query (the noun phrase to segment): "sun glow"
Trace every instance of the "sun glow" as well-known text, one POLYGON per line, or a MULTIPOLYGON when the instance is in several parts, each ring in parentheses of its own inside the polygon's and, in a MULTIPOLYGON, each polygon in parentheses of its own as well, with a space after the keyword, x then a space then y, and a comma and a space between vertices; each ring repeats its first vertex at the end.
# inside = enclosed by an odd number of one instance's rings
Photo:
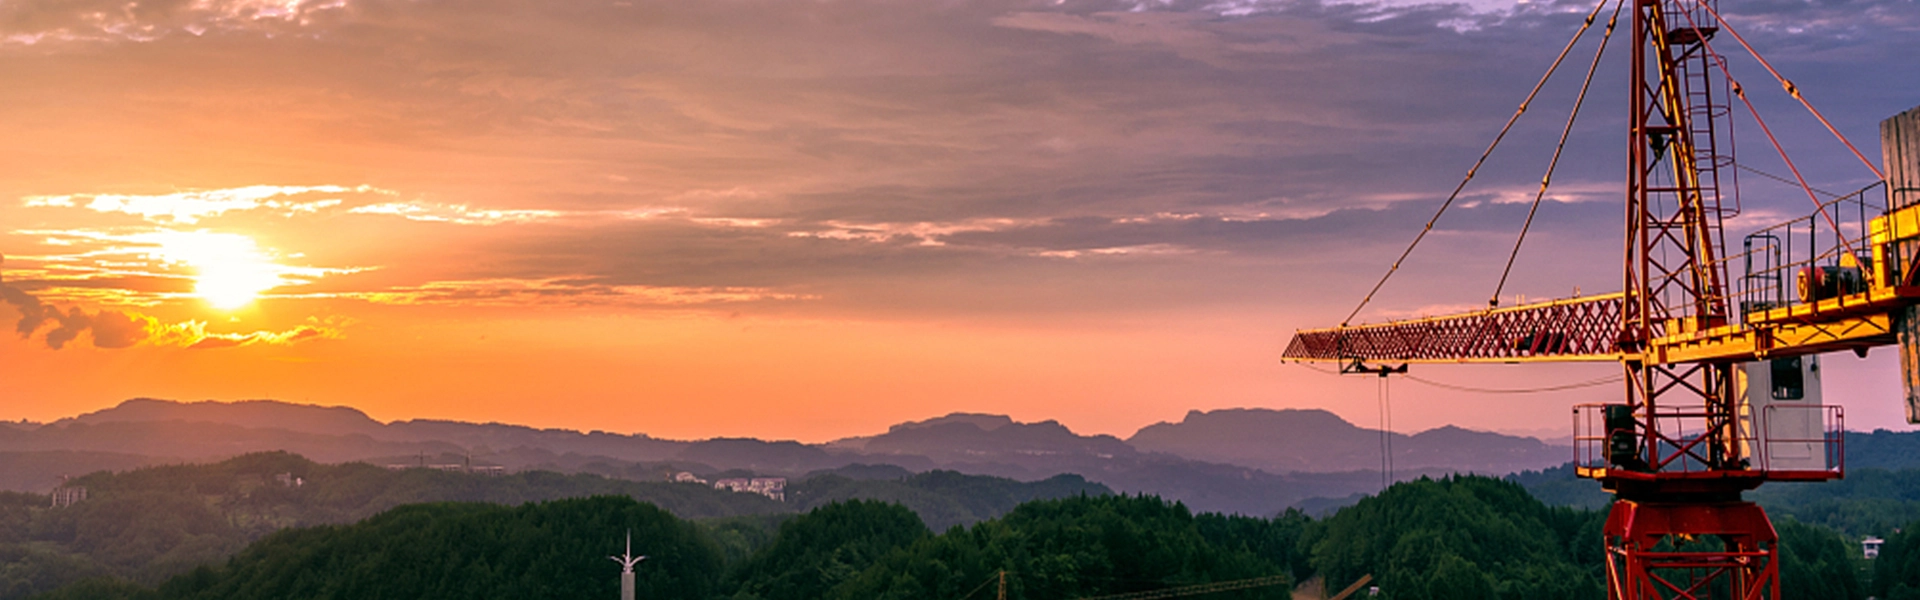
POLYGON ((281 270, 252 239, 242 235, 201 231, 191 232, 166 231, 141 235, 139 241, 155 244, 155 254, 167 261, 184 263, 196 270, 195 281, 195 294, 217 309, 233 310, 251 303, 263 292, 286 283, 280 274, 281 270))

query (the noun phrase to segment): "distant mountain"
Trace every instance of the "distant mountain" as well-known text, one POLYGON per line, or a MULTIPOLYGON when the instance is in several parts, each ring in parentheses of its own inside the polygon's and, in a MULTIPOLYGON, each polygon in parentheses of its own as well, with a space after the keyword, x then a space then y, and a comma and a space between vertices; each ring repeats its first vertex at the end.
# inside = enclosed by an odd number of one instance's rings
MULTIPOLYGON (((1241 465, 1273 472, 1334 472, 1379 469, 1381 464, 1380 431, 1358 427, 1325 410, 1228 409, 1212 411, 1190 411, 1181 423, 1156 423, 1140 430, 1126 442, 1143 452, 1162 452, 1196 460, 1241 465)), ((1412 435, 1390 433, 1394 469, 1417 470, 1437 469, 1494 474, 1544 468, 1565 462, 1573 455, 1570 448, 1549 445, 1537 439, 1444 426, 1412 435)))
POLYGON ((718 438, 690 444, 677 454, 678 459, 764 473, 796 474, 848 465, 854 462, 845 457, 837 457, 820 448, 791 441, 770 442, 748 438, 718 438))
MULTIPOLYGON (((628 435, 597 431, 585 432, 493 423, 480 424, 430 419, 382 423, 351 407, 303 405, 271 400, 179 402, 141 398, 128 400, 117 406, 48 424, 53 427, 83 424, 181 422, 222 424, 260 430, 283 431, 330 436, 365 436, 375 441, 411 443, 436 442, 480 451, 505 450, 523 447, 543 449, 558 454, 570 453, 610 457, 630 461, 655 461, 672 459, 690 443, 655 439, 642 434, 628 435)), ((301 452, 305 455, 319 457, 328 453, 301 452)))
MULTIPOLYGON (((881 462, 930 461, 944 469, 1031 481, 1063 473, 1075 473, 1124 493, 1146 493, 1180 501, 1196 510, 1260 515, 1275 514, 1294 503, 1313 497, 1340 497, 1377 490, 1382 482, 1379 471, 1354 470, 1324 473, 1286 473, 1217 461, 1199 460, 1162 452, 1145 452, 1111 435, 1079 435, 1058 422, 1018 423, 1004 416, 959 413, 949 416, 899 425, 878 436, 837 440, 828 446, 840 451, 861 452, 867 460, 881 462)), ((1397 471, 1396 479, 1445 474, 1450 470, 1409 468, 1397 471)), ((1360 431, 1328 414, 1335 423, 1360 431)))
MULTIPOLYGON (((1190 413, 1184 422, 1145 427, 1130 441, 1107 435, 1080 435, 1059 422, 1020 423, 1004 415, 960 413, 896 425, 884 433, 821 444, 729 438, 694 441, 661 440, 646 435, 543 429, 508 424, 421 420, 382 423, 353 408, 312 406, 265 400, 225 403, 134 399, 108 409, 36 427, 0 427, 0 452, 41 453, 61 451, 91 453, 95 458, 11 464, 0 460, 0 487, 44 493, 56 482, 48 475, 158 463, 209 462, 250 452, 285 450, 327 463, 499 465, 511 471, 547 470, 641 481, 662 481, 682 471, 704 478, 769 475, 790 477, 860 465, 882 465, 913 474, 939 469, 1032 482, 1071 473, 1121 492, 1157 494, 1200 510, 1269 515, 1308 498, 1342 498, 1380 488, 1378 434, 1323 411, 1234 410, 1190 413)), ((1395 479, 1464 471, 1502 473, 1563 463, 1569 452, 1530 439, 1445 427, 1413 435, 1395 434, 1395 479)))
POLYGON ((922 456, 943 464, 1003 463, 1030 468, 1066 457, 1094 457, 1104 459, 1138 454, 1135 448, 1110 435, 1080 436, 1054 420, 1032 423, 1013 423, 1010 418, 982 419, 982 415, 953 415, 945 418, 894 426, 888 433, 870 438, 856 448, 869 455, 911 455, 922 456))
POLYGON ((363 434, 338 435, 281 429, 254 428, 226 423, 172 420, 160 421, 111 421, 86 422, 77 420, 51 424, 28 431, 0 429, 0 452, 87 451, 147 456, 162 462, 208 462, 250 452, 281 450, 296 452, 325 462, 341 462, 377 456, 451 452, 465 452, 459 445, 438 441, 401 442, 376 439, 363 434))
POLYGON ((51 426, 60 427, 75 423, 86 424, 177 421, 226 424, 255 429, 274 429, 331 435, 349 435, 358 434, 380 438, 386 431, 386 426, 357 409, 341 406, 302 405, 268 400, 225 402, 208 401, 182 402, 144 398, 137 398, 122 402, 114 407, 53 422, 51 426))

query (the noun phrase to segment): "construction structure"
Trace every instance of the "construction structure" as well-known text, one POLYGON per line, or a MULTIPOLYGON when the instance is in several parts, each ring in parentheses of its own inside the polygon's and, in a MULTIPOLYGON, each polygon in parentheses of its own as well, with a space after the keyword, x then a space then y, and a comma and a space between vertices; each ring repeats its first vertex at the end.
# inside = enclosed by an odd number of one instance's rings
MULTIPOLYGON (((1881 123, 1884 171, 1846 142, 1877 182, 1847 195, 1819 197, 1752 106, 1715 43, 1744 48, 1829 131, 1839 132, 1721 18, 1714 0, 1637 0, 1615 4, 1615 18, 1627 7, 1633 44, 1622 289, 1618 292, 1500 308, 1498 289, 1486 310, 1421 319, 1298 331, 1283 355, 1286 359, 1339 362, 1343 372, 1389 375, 1412 363, 1511 363, 1541 361, 1606 361, 1620 364, 1625 384, 1621 402, 1574 406, 1577 474, 1597 480, 1616 497, 1604 529, 1609 600, 1665 600, 1703 598, 1779 599, 1778 539, 1764 511, 1741 494, 1769 481, 1823 481, 1844 476, 1843 413, 1821 401, 1819 353, 1899 345, 1909 420, 1920 423, 1920 107, 1881 123), (1728 247, 1722 223, 1740 210, 1734 201, 1731 114, 1745 107, 1813 204, 1809 216, 1745 234, 1737 248, 1728 247)), ((1583 34, 1609 2, 1602 1, 1587 18, 1583 34)))
POLYGON ((635 600, 636 590, 635 574, 633 569, 636 564, 647 559, 647 556, 633 556, 631 550, 631 532, 627 532, 625 552, 621 555, 609 556, 608 558, 621 565, 623 569, 620 578, 621 592, 621 600, 635 600))

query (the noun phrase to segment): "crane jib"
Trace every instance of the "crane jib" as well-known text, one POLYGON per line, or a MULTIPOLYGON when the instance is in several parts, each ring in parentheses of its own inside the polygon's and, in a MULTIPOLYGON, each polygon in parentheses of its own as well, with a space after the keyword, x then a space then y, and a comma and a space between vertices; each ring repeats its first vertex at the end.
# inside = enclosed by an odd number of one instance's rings
MULTIPOLYGON (((1914 345, 1920 345, 1920 335, 1900 335, 1900 322, 1920 330, 1920 320, 1906 316, 1920 305, 1920 201, 1872 219, 1868 226, 1871 273, 1853 287, 1824 291, 1809 283, 1797 302, 1781 305, 1754 303, 1734 323, 1705 319, 1667 319, 1656 324, 1652 338, 1633 345, 1621 318, 1625 293, 1596 295, 1375 324, 1298 331, 1283 354, 1286 359, 1316 361, 1383 361, 1424 363, 1481 363, 1623 361, 1663 364, 1704 362, 1731 363, 1849 350, 1863 353, 1871 347, 1901 344, 1906 382, 1920 381, 1914 345)), ((1920 406, 1920 393, 1908 391, 1909 406, 1920 406)))

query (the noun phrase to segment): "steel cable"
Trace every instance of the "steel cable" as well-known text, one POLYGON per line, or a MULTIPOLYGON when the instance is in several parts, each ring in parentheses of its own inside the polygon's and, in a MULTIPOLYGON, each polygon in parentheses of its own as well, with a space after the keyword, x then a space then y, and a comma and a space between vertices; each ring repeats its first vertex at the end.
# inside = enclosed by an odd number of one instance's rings
MULTIPOLYGON (((1728 21, 1704 0, 1696 0, 1697 4, 1703 8, 1741 45, 1782 85, 1783 90, 1795 99, 1801 102, 1805 108, 1863 163, 1878 178, 1884 180, 1885 174, 1868 159, 1817 110, 1800 92, 1796 85, 1782 75, 1735 30, 1728 21)), ((1687 16, 1691 23, 1691 15, 1687 16)))
POLYGON ((1599 11, 1611 0, 1601 0, 1586 17, 1581 27, 1576 32, 1487 148, 1444 202, 1440 208, 1387 271, 1346 318, 1342 320, 1341 327, 1346 327, 1357 314, 1364 308, 1391 277, 1455 200, 1518 119, 1526 110, 1548 80, 1595 20, 1599 11))
POLYGON ((1617 23, 1617 18, 1624 5, 1624 0, 1617 2, 1604 30, 1603 37, 1586 73, 1579 93, 1571 110, 1531 206, 1494 292, 1489 301, 1490 308, 1498 306, 1500 296, 1509 277, 1515 261, 1543 199, 1577 118, 1617 23))
MULTIPOLYGON (((1816 210, 1836 233, 1843 231, 1834 216, 1828 212, 1811 187, 1745 93, 1744 89, 1731 74, 1723 55, 1715 51, 1705 36, 1700 36, 1700 43, 1706 54, 1719 60, 1712 61, 1730 84, 1734 93, 1744 104, 1755 121, 1814 205, 1816 210)), ((1771 73, 1783 83, 1789 93, 1799 100, 1825 124, 1825 119, 1804 100, 1790 82, 1780 75, 1734 31, 1728 26, 1727 30, 1771 73)), ((1836 235, 1848 255, 1857 256, 1857 252, 1844 235, 1836 235)), ((1689 11, 1679 11, 1697 32, 1700 28, 1689 11)), ((1708 6, 1707 11, 1724 26, 1728 24, 1708 6)), ((1877 177, 1884 178, 1880 171, 1867 163, 1877 177)), ((1840 140, 1851 149, 1853 145, 1842 136, 1840 140)), ((1698 2, 1702 7, 1706 7, 1705 2, 1698 2)))

